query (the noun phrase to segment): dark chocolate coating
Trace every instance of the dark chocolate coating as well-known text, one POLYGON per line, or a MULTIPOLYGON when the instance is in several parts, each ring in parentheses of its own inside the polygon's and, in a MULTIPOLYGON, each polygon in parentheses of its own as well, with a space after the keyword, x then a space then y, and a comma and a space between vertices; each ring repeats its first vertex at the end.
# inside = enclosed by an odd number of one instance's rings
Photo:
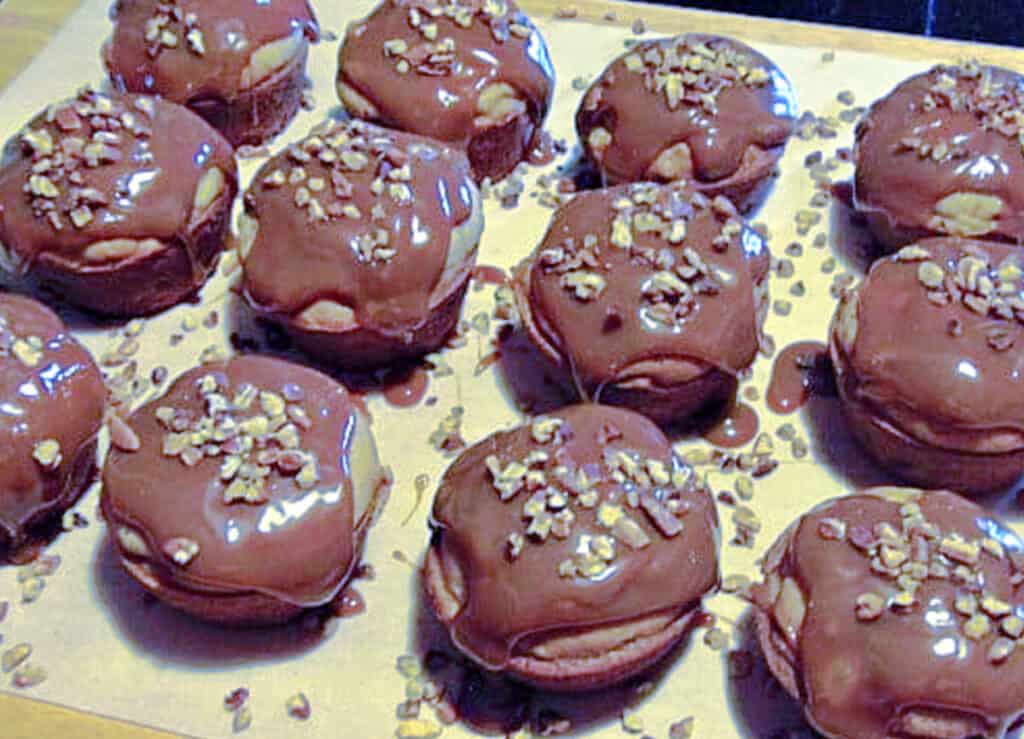
MULTIPOLYGON (((605 406, 581 405, 565 408, 517 430, 499 432, 468 449, 448 468, 440 484, 431 518, 433 551, 461 572, 453 586, 463 599, 457 615, 445 619, 457 646, 490 669, 501 670, 549 636, 581 635, 648 616, 690 613, 718 583, 718 522, 711 498, 690 468, 673 456, 670 444, 657 426, 637 413, 605 406), (515 463, 528 459, 529 475, 500 494, 498 474, 515 477, 515 463), (597 554, 601 537, 610 544, 611 558, 597 554), (542 531, 545 517, 556 519, 550 531, 542 531), (631 540, 618 526, 631 528, 639 540, 631 540), (559 515, 569 518, 560 531, 559 515), (660 513, 664 522, 656 523, 655 513, 660 513)), ((612 675, 612 683, 630 677, 625 673, 612 675)))
POLYGON ((726 194, 744 211, 748 207, 747 197, 770 176, 792 130, 797 109, 790 84, 775 64, 754 49, 729 38, 689 33, 677 37, 640 42, 609 65, 587 91, 576 114, 576 128, 586 155, 608 182, 687 179, 699 190, 709 195, 726 194), (659 155, 679 143, 689 148, 689 161, 680 175, 666 176, 654 166, 659 155), (593 146, 592 133, 600 127, 610 136, 602 146, 593 146))
POLYGON ((515 283, 519 303, 532 338, 551 358, 569 368, 583 397, 626 404, 665 423, 684 420, 678 414, 696 413, 707 401, 730 397, 721 384, 734 385, 737 374, 751 363, 757 354, 769 261, 766 244, 723 198, 712 202, 682 182, 667 185, 635 184, 581 193, 556 211, 547 232, 534 254, 518 268, 515 283), (677 404, 668 394, 681 394, 688 402, 677 404), (661 400, 650 403, 652 391, 661 400))
POLYGON ((1023 543, 1014 533, 977 505, 949 492, 894 488, 880 488, 823 503, 798 520, 774 545, 763 564, 766 582, 755 587, 753 597, 765 627, 760 634, 773 670, 803 707, 810 722, 827 737, 886 739, 890 737, 1001 737, 1024 708, 1024 652, 1017 644, 1024 606, 1021 596, 1023 543))
MULTIPOLYGON (((368 17, 350 26, 339 51, 338 81, 353 88, 376 109, 372 119, 383 125, 428 136, 467 149, 476 177, 503 177, 530 153, 549 109, 553 93, 554 74, 543 38, 513 0, 472 0, 451 4, 423 0, 384 0, 368 17), (525 113, 499 123, 483 121, 477 105, 483 90, 496 83, 507 84, 525 104, 525 113), (499 147, 487 145, 490 137, 503 144, 499 147)), ((354 115, 364 115, 360 110, 349 110, 354 115)))
POLYGON ((200 287, 212 270, 227 235, 229 209, 237 190, 237 167, 230 145, 202 119, 178 105, 142 95, 110 95, 84 90, 77 98, 54 104, 30 122, 17 140, 10 143, 0 175, 0 243, 4 244, 5 268, 18 278, 56 288, 81 306, 101 312, 126 315, 157 311, 183 299, 200 287), (214 168, 219 189, 209 201, 197 207, 197 191, 214 168), (144 243, 141 249, 105 252, 97 243, 144 243))
POLYGON ((141 440, 137 451, 112 448, 103 472, 102 509, 124 558, 145 561, 165 580, 180 589, 217 594, 261 593, 287 604, 310 608, 332 601, 349 577, 358 560, 354 534, 357 516, 354 485, 363 483, 367 470, 353 470, 351 454, 357 435, 370 433, 343 386, 316 371, 269 357, 244 356, 198 367, 179 377, 164 396, 138 409, 126 422, 141 440), (193 427, 228 437, 221 443, 214 434, 191 459, 173 446, 193 427), (242 425, 275 419, 283 414, 278 435, 249 433, 242 425), (120 537, 120 527, 132 528, 143 540, 148 551, 144 556, 130 549, 120 537), (235 400, 247 384, 260 391, 246 407, 235 400), (256 439, 252 451, 228 449, 247 434, 256 439), (242 466, 232 474, 223 468, 234 455, 242 466), (316 475, 306 478, 303 472, 312 457, 316 475), (243 482, 261 478, 262 484, 247 489, 243 482), (201 419, 212 416, 217 423, 205 426, 201 419), (297 458, 285 459, 289 449, 299 453, 297 458), (239 431, 213 431, 230 425, 239 431), (283 440, 294 433, 294 445, 283 440))
POLYGON ((48 308, 28 298, 6 293, 0 295, 0 550, 19 546, 31 526, 73 505, 95 474, 95 441, 102 424, 107 393, 99 371, 89 354, 70 334, 58 316, 48 308), (56 444, 39 445, 48 440, 56 444))
POLYGON ((1024 237, 1024 157, 1016 115, 1024 108, 1024 77, 1002 68, 971 64, 958 67, 941 65, 905 81, 871 107, 856 132, 854 200, 883 246, 893 249, 924 237, 950 234, 1019 243, 1024 237), (957 204, 938 205, 957 192, 978 195, 1002 202, 995 213, 982 211, 980 219, 957 222, 954 211, 957 204))

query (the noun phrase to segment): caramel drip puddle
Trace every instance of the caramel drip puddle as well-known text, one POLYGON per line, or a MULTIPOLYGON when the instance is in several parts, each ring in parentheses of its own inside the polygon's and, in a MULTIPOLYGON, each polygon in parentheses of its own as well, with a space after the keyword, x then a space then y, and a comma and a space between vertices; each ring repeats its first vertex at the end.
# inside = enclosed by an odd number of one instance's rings
POLYGON ((800 341, 787 346, 777 356, 774 362, 770 381, 766 393, 766 401, 769 409, 778 414, 790 414, 800 409, 814 393, 824 394, 828 393, 830 384, 826 344, 816 341, 800 341))

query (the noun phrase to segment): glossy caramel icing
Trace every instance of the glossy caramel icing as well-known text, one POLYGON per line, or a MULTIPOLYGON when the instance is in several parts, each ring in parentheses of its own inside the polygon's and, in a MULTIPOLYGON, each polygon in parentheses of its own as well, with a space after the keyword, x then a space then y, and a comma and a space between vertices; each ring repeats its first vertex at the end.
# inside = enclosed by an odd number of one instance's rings
POLYGON ((537 251, 518 269, 517 288, 523 295, 533 322, 553 350, 569 365, 583 393, 598 398, 604 385, 647 372, 662 386, 685 382, 713 367, 733 377, 752 362, 758 349, 760 292, 767 275, 769 256, 764 240, 744 222, 725 198, 711 200, 679 183, 667 185, 637 184, 581 193, 557 210, 537 251), (656 363, 665 359, 685 362, 689 368, 656 368, 656 363))
POLYGON ((921 235, 981 236, 1018 243, 1024 236, 1024 157, 1019 120, 1024 107, 1024 78, 1006 69, 970 63, 958 66, 940 66, 904 81, 872 107, 857 128, 855 154, 856 167, 854 196, 857 208, 898 227, 913 229, 921 235), (956 211, 966 209, 947 199, 958 192, 997 198, 983 211, 974 210, 974 218, 958 219, 956 211))
POLYGON ((366 422, 341 384, 315 371, 280 360, 256 356, 245 356, 192 369, 177 379, 164 396, 140 408, 127 422, 140 440, 138 451, 112 449, 104 470, 102 508, 123 554, 148 560, 166 578, 190 590, 218 592, 258 592, 305 608, 327 603, 338 594, 357 562, 353 532, 359 516, 355 497, 367 494, 353 487, 366 482, 366 470, 354 469, 353 452, 358 434, 367 434, 366 422), (132 541, 132 533, 143 542, 142 551, 132 541))
POLYGON ((107 392, 99 371, 87 351, 73 338, 57 315, 32 299, 10 294, 0 294, 0 467, 0 545, 20 543, 25 527, 48 513, 70 505, 82 491, 94 468, 94 442, 102 424, 107 392))
POLYGON ((701 34, 686 34, 676 37, 640 42, 609 65, 587 92, 576 115, 576 126, 587 155, 612 182, 639 181, 656 177, 651 168, 660 153, 681 142, 689 147, 691 172, 688 176, 698 187, 737 175, 751 147, 780 153, 793 129, 796 109, 792 88, 778 67, 756 50, 732 39, 701 34))
POLYGON ((680 613, 698 606, 702 597, 718 584, 718 523, 711 497, 690 468, 674 455, 666 438, 652 422, 634 412, 603 406, 572 406, 534 420, 529 426, 497 433, 465 451, 444 474, 432 509, 433 546, 459 564, 465 601, 450 627, 455 642, 492 669, 501 669, 523 639, 552 633, 583 632, 653 614, 680 613))
POLYGON ((785 644, 808 718, 825 736, 873 739, 908 735, 908 715, 920 711, 943 720, 965 716, 981 725, 987 736, 1000 737, 1024 707, 1020 676, 1024 666, 1024 653, 1017 645, 1024 628, 1024 607, 1019 590, 1024 578, 1021 566, 1024 547, 1017 536, 982 508, 952 493, 885 488, 824 502, 802 518, 776 543, 765 563, 766 583, 755 588, 754 601, 767 613, 778 636, 785 644))
POLYGON ((510 0, 460 0, 456 2, 435 2, 431 0, 384 0, 370 15, 350 27, 339 51, 338 80, 352 87, 376 108, 380 123, 466 147, 474 136, 489 125, 481 121, 480 94, 493 84, 504 83, 525 103, 526 113, 537 129, 545 118, 552 98, 554 74, 544 41, 528 17, 510 0))
POLYGON ((181 247, 191 255, 198 248, 191 230, 204 213, 196 210, 197 191, 206 174, 217 168, 221 196, 233 198, 237 185, 237 168, 231 146, 213 129, 189 110, 157 98, 139 95, 112 95, 86 90, 73 99, 56 103, 32 120, 9 147, 0 176, 0 241, 5 247, 5 268, 21 275, 31 271, 36 260, 45 255, 72 270, 117 259, 116 251, 96 258, 88 247, 106 241, 150 242, 154 249, 181 247))
POLYGON ((947 237, 921 241, 875 263, 862 284, 845 298, 833 326, 833 350, 839 353, 836 368, 843 393, 922 441, 949 448, 973 448, 977 436, 1008 436, 1000 445, 1020 446, 1024 441, 1024 315, 1022 258, 1015 246, 947 237), (855 332, 844 328, 843 311, 855 316, 855 332))
POLYGON ((350 324, 399 334, 417 327, 456 283, 469 277, 482 224, 477 192, 464 154, 439 142, 357 121, 328 124, 264 164, 245 197, 246 213, 258 229, 251 245, 243 248, 245 296, 261 311, 293 317, 320 301, 330 301, 351 310, 350 324))
POLYGON ((114 9, 114 30, 105 52, 105 59, 115 85, 127 90, 161 95, 169 100, 184 104, 210 97, 230 101, 262 79, 247 79, 247 71, 255 51, 268 44, 296 34, 310 41, 318 39, 318 27, 308 0, 220 0, 213 2, 198 0, 118 0, 114 9))

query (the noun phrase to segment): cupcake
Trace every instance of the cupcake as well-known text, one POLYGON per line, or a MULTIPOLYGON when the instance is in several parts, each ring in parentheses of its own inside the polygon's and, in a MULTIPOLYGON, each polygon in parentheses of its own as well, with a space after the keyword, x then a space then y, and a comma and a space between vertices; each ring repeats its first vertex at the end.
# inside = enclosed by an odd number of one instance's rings
POLYGON ((1024 108, 1024 77, 1005 69, 969 63, 959 66, 941 65, 905 81, 871 107, 856 131, 854 205, 863 214, 877 242, 889 252, 924 237, 950 235, 1018 243, 1024 240, 1024 154, 1020 111, 1024 108))
POLYGON ((950 492, 895 488, 876 488, 823 503, 798 519, 777 541, 763 560, 764 582, 753 589, 758 638, 770 668, 787 692, 802 705, 808 721, 822 734, 833 739, 913 739, 1003 737, 1024 709, 1024 649, 1017 651, 1024 628, 1024 602, 1018 589, 1024 580, 1024 543, 982 508, 950 492))
POLYGON ((129 575, 156 598, 201 619, 233 625, 259 625, 285 621, 305 610, 330 603, 341 591, 359 563, 363 543, 386 492, 387 475, 380 465, 367 421, 341 384, 313 370, 268 357, 245 356, 197 367, 177 378, 164 396, 141 407, 126 421, 128 430, 110 452, 104 468, 101 509, 122 564, 129 575))
POLYGON ((1022 260, 1018 247, 946 237, 921 241, 875 263, 862 284, 842 297, 830 331, 830 348, 842 409, 853 434, 870 454, 899 477, 922 487, 947 486, 962 492, 977 493, 1011 486, 1024 472, 1024 313, 1022 260))
POLYGON ((357 121, 327 123, 263 165, 246 194, 239 226, 244 295, 255 310, 280 324, 308 354, 336 366, 361 368, 393 363, 431 352, 443 344, 457 322, 483 226, 482 207, 464 154, 439 142, 357 121))
POLYGON ((477 179, 489 178, 496 180, 511 172, 538 145, 541 127, 551 104, 554 76, 545 42, 529 19, 512 0, 478 0, 443 2, 432 0, 383 0, 370 15, 350 26, 340 48, 337 82, 338 95, 349 114, 404 131, 428 136, 465 150, 477 179))
POLYGON ((183 107, 143 95, 109 95, 86 89, 73 99, 52 105, 32 120, 8 145, 0 172, 0 266, 15 280, 46 288, 60 298, 97 313, 119 316, 150 315, 195 295, 214 268, 228 233, 230 209, 237 191, 237 168, 230 145, 210 126, 183 107))
POLYGON ((233 146, 261 144, 273 138, 286 127, 301 107, 306 80, 305 72, 309 43, 318 40, 318 26, 307 0, 241 1, 204 2, 200 0, 116 0, 113 11, 114 31, 102 54, 114 88, 125 91, 152 94, 186 106, 217 128, 233 146))
POLYGON ((30 298, 4 293, 0 295, 0 447, 6 451, 0 453, 0 555, 11 555, 77 501, 94 479, 96 468, 96 437, 102 425, 107 392, 100 373, 87 351, 72 337, 59 317, 46 307, 30 298))
POLYGON ((733 39, 699 33, 638 43, 609 65, 587 91, 576 114, 576 127, 585 155, 606 183, 689 180, 695 189, 711 197, 725 194, 744 212, 755 206, 775 174, 776 164, 794 127, 796 107, 789 81, 771 61, 753 49, 733 39))
POLYGON ((719 410, 734 397, 739 373, 751 364, 757 353, 767 298, 767 280, 770 259, 764 240, 739 217, 731 202, 721 196, 711 200, 682 183, 663 185, 643 183, 581 193, 557 210, 539 247, 515 270, 514 289, 524 329, 540 351, 570 373, 583 397, 598 402, 629 407, 663 424, 687 424, 701 414, 719 410))
POLYGON ((714 503, 692 469, 675 456, 664 434, 645 417, 623 409, 579 404, 536 419, 526 426, 495 434, 464 451, 445 473, 435 498, 430 524, 433 532, 422 575, 429 606, 462 652, 487 669, 544 688, 572 691, 594 689, 627 680, 655 663, 684 638, 700 609, 701 599, 718 585, 718 529, 714 503))

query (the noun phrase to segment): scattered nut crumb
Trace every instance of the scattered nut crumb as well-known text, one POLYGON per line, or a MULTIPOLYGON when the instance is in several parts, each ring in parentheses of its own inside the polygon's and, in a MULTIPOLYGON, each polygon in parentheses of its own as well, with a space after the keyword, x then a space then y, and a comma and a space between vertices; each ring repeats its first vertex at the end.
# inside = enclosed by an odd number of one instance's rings
POLYGON ((23 642, 13 646, 5 651, 0 659, 0 667, 4 673, 9 673, 27 660, 32 653, 32 648, 30 644, 23 642))
POLYGON ((304 693, 300 692, 290 696, 286 703, 286 709, 289 716, 295 719, 303 721, 308 720, 311 715, 311 705, 307 697, 304 693))
POLYGON ((695 721, 693 717, 687 717, 669 726, 669 739, 690 739, 693 735, 695 721))

